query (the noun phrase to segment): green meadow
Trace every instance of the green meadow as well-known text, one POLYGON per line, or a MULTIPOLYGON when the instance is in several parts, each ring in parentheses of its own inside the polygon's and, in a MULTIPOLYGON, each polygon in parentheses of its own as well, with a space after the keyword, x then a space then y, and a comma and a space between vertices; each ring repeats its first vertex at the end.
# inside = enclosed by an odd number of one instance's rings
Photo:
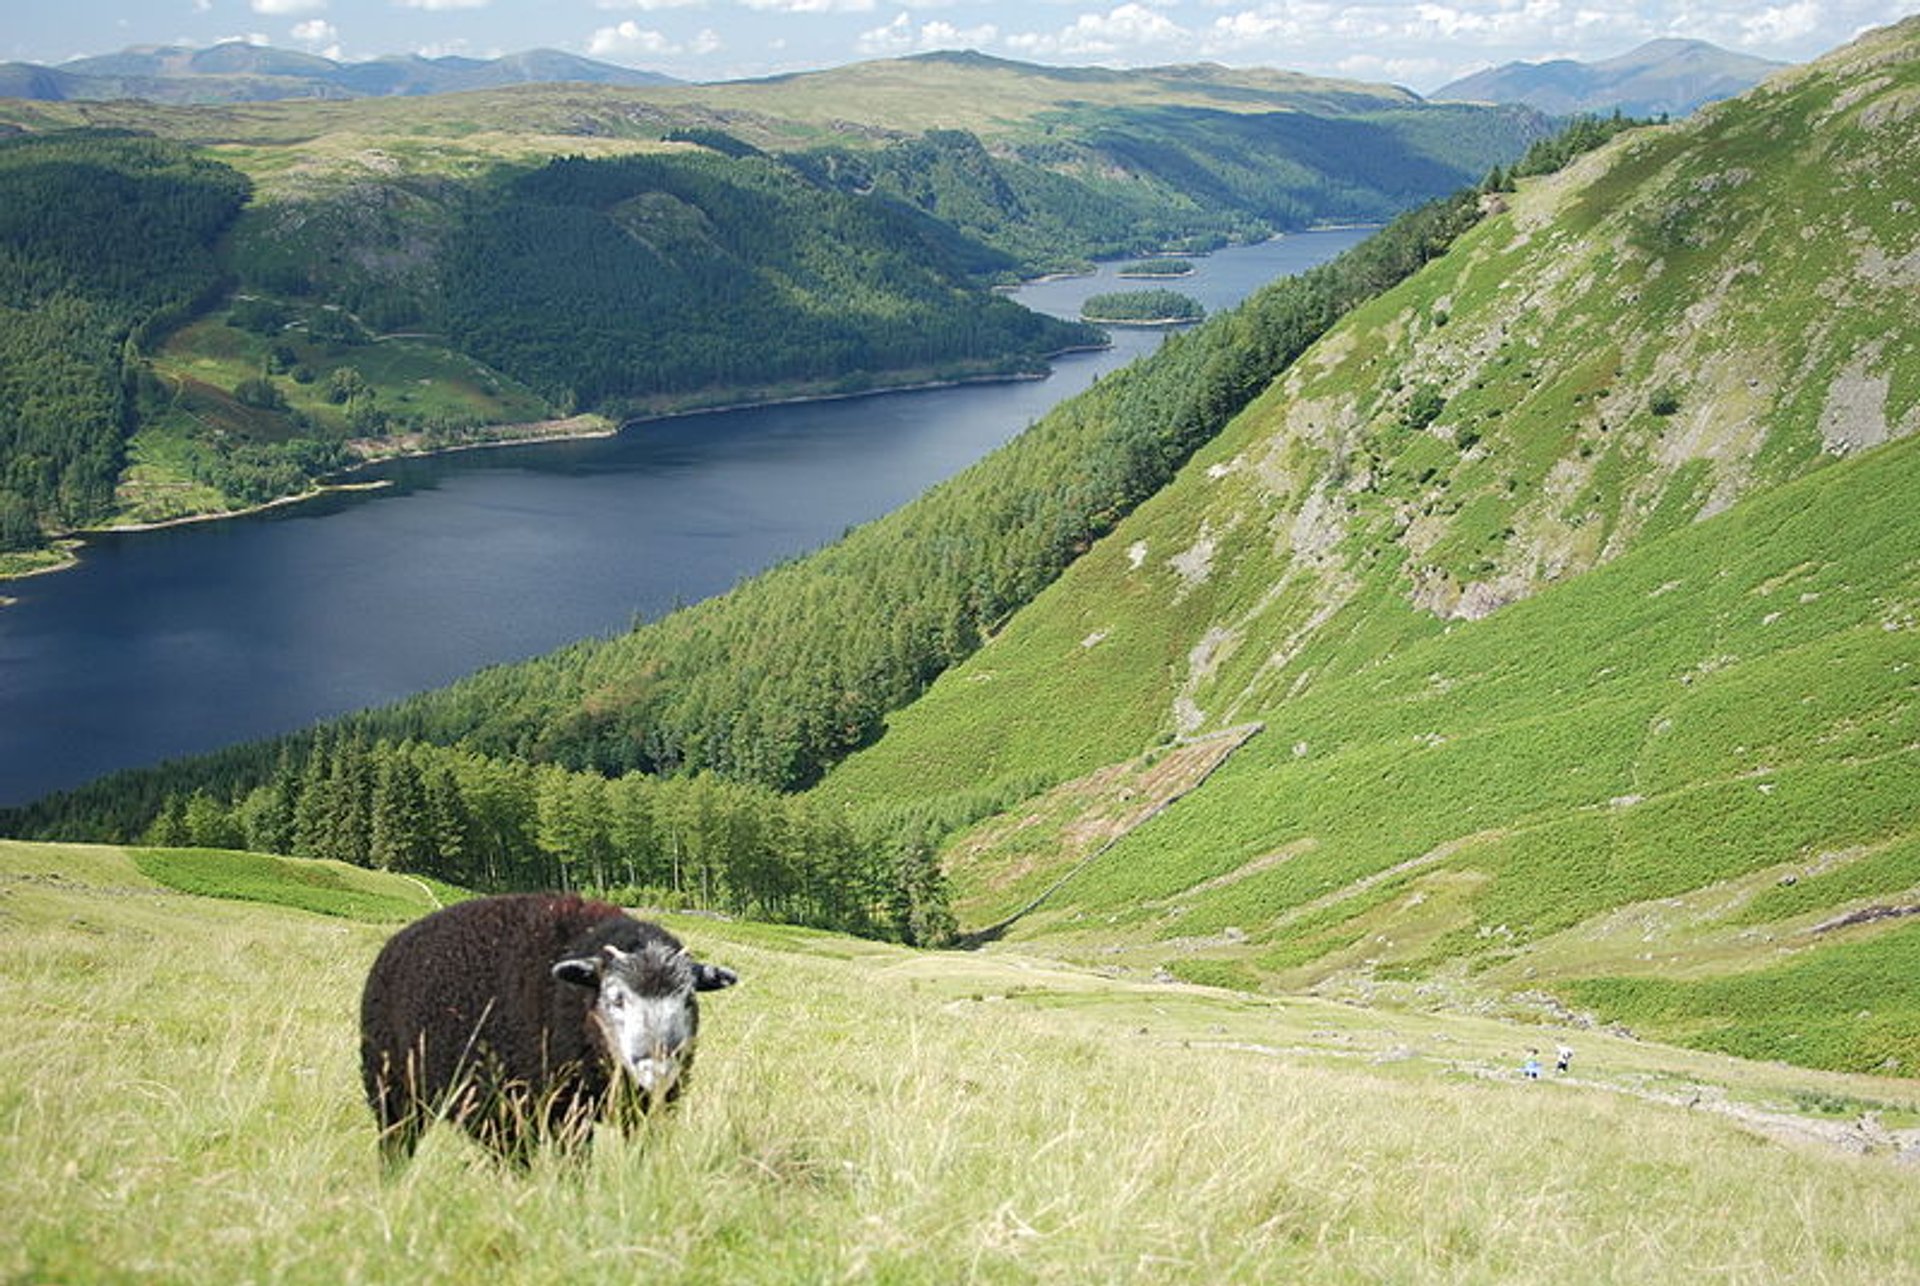
POLYGON ((1758 1064, 1605 1035, 1114 979, 1009 951, 926 953, 794 929, 694 918, 670 921, 700 954, 739 970, 744 984, 709 1001, 694 1084, 680 1110, 629 1135, 602 1134, 587 1158, 505 1170, 452 1130, 436 1130, 411 1169, 383 1181, 357 1079, 355 1013, 360 979, 385 936, 433 899, 407 880, 274 858, 0 843, 0 1002, 11 1027, 0 1056, 0 1201, 9 1213, 0 1274, 18 1281, 565 1281, 1213 1282, 1240 1281, 1891 1282, 1920 1270, 1920 1172, 1893 1159, 1920 1122, 1920 1085, 1758 1064), (1528 1082, 1517 1071, 1528 1048, 1577 1047, 1573 1069, 1528 1082))

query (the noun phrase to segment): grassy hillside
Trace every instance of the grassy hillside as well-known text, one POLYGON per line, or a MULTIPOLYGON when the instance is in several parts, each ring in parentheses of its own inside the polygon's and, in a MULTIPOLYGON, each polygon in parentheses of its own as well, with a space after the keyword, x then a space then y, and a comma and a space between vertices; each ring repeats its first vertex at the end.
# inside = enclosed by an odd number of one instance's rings
MULTIPOLYGON (((1904 437, 1920 427, 1920 331, 1907 301, 1920 234, 1903 156, 1920 144, 1920 24, 1906 23, 1684 126, 1636 133, 1554 177, 1527 183, 1438 263, 1346 319, 1158 495, 826 783, 833 798, 909 800, 1017 776, 1074 783, 1179 738, 1259 721, 1266 729, 1175 807, 1113 845, 1009 933, 1032 946, 1238 985, 1396 991, 1430 1003, 1480 1003, 1489 990, 1550 989, 1557 1002, 1720 1049, 1861 1069, 1920 1066, 1920 1017, 1898 980, 1916 965, 1920 864, 1912 605, 1920 599, 1919 535, 1909 514, 1920 450, 1904 437)), ((966 926, 993 924, 1086 855, 1044 819, 1071 811, 1056 796, 949 850, 966 926)))
POLYGON ((543 1161, 526 1174, 505 1173, 452 1133, 436 1132, 410 1170, 383 1183, 358 1085, 353 1009, 367 964, 394 925, 167 891, 142 876, 140 851, 0 844, 0 900, 7 939, 0 994, 12 1025, 0 1059, 0 1197, 10 1215, 0 1272, 22 1280, 548 1281, 646 1272, 650 1280, 1380 1281, 1563 1280, 1895 1281, 1912 1269, 1920 1177, 1893 1158, 1915 1142, 1916 1087, 1759 1065, 1581 1033, 1573 1073, 1534 1084, 1517 1076, 1520 1058, 1559 1034, 1481 1019, 1391 1018, 1314 1000, 1277 1002, 1188 987, 1126 983, 1013 957, 925 955, 817 934, 701 919, 674 925, 699 951, 740 971, 744 983, 707 1005, 698 1075, 682 1110, 632 1138, 604 1137, 578 1171, 543 1161))

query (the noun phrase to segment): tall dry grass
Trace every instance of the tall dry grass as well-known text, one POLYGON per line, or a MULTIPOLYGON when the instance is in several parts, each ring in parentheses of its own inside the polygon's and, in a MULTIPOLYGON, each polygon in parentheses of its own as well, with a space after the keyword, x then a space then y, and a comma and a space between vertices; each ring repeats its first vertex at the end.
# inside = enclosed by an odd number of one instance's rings
POLYGON ((1184 1038, 1196 1021, 1245 1036, 1278 1009, 1233 1016, 1202 994, 1163 989, 1117 1003, 1106 983, 1029 973, 996 1001, 978 983, 1012 964, 850 947, 821 954, 685 927, 704 952, 741 970, 743 986, 711 998, 696 1079, 681 1111, 630 1136, 606 1135, 577 1163, 544 1157, 525 1174, 495 1164, 453 1130, 435 1130, 411 1168, 383 1181, 354 1067, 356 990, 385 930, 136 888, 58 886, 12 878, 0 883, 0 1211, 0 1279, 26 1281, 1224 1282, 1891 1282, 1920 1279, 1920 1173, 1878 1159, 1771 1144, 1717 1119, 1572 1086, 1449 1074, 1438 1062, 1342 1063, 1184 1038))

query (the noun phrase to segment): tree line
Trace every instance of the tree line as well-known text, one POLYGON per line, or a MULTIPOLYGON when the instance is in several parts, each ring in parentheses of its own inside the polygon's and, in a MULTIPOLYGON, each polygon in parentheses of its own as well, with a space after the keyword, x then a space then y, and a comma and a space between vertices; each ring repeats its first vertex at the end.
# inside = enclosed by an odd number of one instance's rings
POLYGON ((953 919, 929 829, 900 818, 856 825, 842 810, 709 774, 663 780, 632 773, 615 779, 428 745, 322 733, 280 745, 270 774, 243 794, 225 801, 205 788, 169 795, 137 839, 155 846, 225 848, 288 854, 433 877, 476 890, 571 889, 638 905, 700 909, 935 945, 952 937, 953 919))

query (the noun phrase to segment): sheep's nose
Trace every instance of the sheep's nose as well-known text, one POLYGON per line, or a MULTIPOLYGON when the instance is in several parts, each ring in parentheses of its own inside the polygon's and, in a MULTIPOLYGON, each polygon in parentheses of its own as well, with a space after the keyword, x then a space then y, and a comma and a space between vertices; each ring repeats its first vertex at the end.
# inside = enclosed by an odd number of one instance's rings
POLYGON ((631 1069, 634 1080, 641 1089, 651 1092, 658 1090, 671 1083, 677 1072, 677 1064, 664 1050, 637 1061, 631 1069))

